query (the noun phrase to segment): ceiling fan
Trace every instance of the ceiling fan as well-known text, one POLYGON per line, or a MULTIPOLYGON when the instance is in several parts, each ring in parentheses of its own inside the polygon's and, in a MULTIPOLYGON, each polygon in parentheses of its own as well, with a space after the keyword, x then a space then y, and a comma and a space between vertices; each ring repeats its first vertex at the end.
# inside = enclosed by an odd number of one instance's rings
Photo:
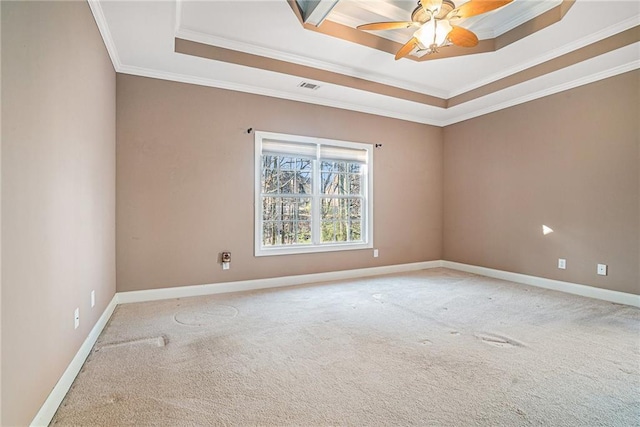
POLYGON ((471 0, 457 8, 451 0, 419 0, 418 5, 411 14, 411 21, 380 22, 361 25, 356 28, 362 30, 387 30, 409 28, 413 27, 417 28, 412 38, 396 53, 395 58, 397 60, 406 56, 418 46, 418 51, 424 51, 428 54, 438 52, 438 48, 452 44, 463 47, 475 47, 478 43, 478 37, 471 31, 452 24, 452 21, 482 14, 500 8, 514 0, 471 0))

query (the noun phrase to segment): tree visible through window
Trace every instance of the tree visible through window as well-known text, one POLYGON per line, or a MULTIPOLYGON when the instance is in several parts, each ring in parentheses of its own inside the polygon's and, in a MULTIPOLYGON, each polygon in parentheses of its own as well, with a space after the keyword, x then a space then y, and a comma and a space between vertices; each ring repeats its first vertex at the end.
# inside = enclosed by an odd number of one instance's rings
POLYGON ((256 218, 256 254, 262 255, 371 247, 369 226, 371 221, 370 202, 370 145, 266 133, 256 131, 256 172, 259 179, 256 188, 256 218))
POLYGON ((262 155, 262 193, 263 215, 262 219, 263 237, 263 246, 269 246, 311 243, 311 213, 312 175, 312 161, 308 159, 271 155, 262 155))
POLYGON ((362 169, 360 164, 349 162, 341 162, 321 161, 321 194, 323 195, 321 203, 321 242, 344 242, 349 241, 360 242, 362 226, 362 198, 361 189, 362 169))

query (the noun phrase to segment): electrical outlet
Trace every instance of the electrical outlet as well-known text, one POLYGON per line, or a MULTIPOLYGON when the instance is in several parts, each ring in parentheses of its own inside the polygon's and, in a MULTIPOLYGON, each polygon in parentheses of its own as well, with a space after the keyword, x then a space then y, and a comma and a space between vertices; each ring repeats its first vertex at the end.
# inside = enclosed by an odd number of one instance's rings
POLYGON ((561 269, 566 269, 566 259, 564 259, 560 258, 559 260, 558 258, 558 268, 561 269))
POLYGON ((607 275, 607 271, 608 269, 606 264, 597 264, 597 274, 600 275, 605 276, 607 275))
POLYGON ((227 251, 225 251, 221 253, 221 257, 222 269, 227 271, 230 267, 231 256, 231 252, 227 251))
POLYGON ((80 319, 79 318, 79 308, 76 308, 74 312, 74 329, 77 329, 79 326, 80 319))
POLYGON ((91 293, 91 307, 93 308, 95 305, 95 290, 92 290, 91 293))
POLYGON ((373 252, 373 257, 377 258, 379 256, 379 252, 378 249, 374 249, 373 252))

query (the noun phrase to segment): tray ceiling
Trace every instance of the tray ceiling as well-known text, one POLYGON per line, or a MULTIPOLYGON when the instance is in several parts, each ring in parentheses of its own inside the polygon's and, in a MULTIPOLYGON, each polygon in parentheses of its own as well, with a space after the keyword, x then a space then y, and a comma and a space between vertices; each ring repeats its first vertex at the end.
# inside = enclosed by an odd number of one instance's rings
MULTIPOLYGON (((292 0, 234 1, 89 1, 117 72, 126 73, 241 91, 348 109, 442 126, 484 114, 634 69, 640 68, 640 3, 635 1, 609 1, 577 0, 559 21, 514 41, 495 51, 422 61, 407 59, 395 61, 392 53, 360 44, 349 35, 361 23, 391 20, 406 20, 416 5, 415 1, 381 0, 344 0, 327 2, 329 11, 317 29, 303 24, 295 12, 301 8, 292 0), (326 28, 347 27, 346 36, 328 35, 326 28), (299 87, 302 81, 317 85, 316 90, 299 87)), ((483 40, 495 39, 528 26, 563 3, 559 0, 516 0, 503 8, 468 20, 461 25, 475 32, 483 40)), ((402 32, 386 31, 371 36, 389 43, 400 44, 412 36, 402 32)))

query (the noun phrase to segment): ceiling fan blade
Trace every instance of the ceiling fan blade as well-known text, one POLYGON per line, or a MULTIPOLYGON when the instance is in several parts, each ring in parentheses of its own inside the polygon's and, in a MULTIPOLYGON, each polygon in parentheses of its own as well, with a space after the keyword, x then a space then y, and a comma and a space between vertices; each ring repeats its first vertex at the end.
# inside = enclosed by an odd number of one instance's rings
POLYGON ((414 37, 408 41, 396 54, 395 56, 395 60, 398 60, 408 55, 414 48, 418 43, 418 40, 414 37))
POLYGON ((512 2, 514 0, 472 0, 453 10, 447 15, 447 19, 458 18, 466 18, 486 13, 504 6, 512 2))
POLYGON ((412 27, 416 24, 415 22, 405 21, 400 21, 396 22, 382 22, 365 24, 355 27, 360 30, 383 30, 400 29, 412 27))
POLYGON ((458 46, 465 47, 473 47, 477 45, 479 41, 477 36, 471 31, 467 29, 460 27, 452 26, 453 28, 449 33, 447 37, 453 44, 458 46))
POLYGON ((441 0, 420 0, 420 3, 423 8, 427 11, 431 11, 435 13, 440 10, 443 1, 441 0))

